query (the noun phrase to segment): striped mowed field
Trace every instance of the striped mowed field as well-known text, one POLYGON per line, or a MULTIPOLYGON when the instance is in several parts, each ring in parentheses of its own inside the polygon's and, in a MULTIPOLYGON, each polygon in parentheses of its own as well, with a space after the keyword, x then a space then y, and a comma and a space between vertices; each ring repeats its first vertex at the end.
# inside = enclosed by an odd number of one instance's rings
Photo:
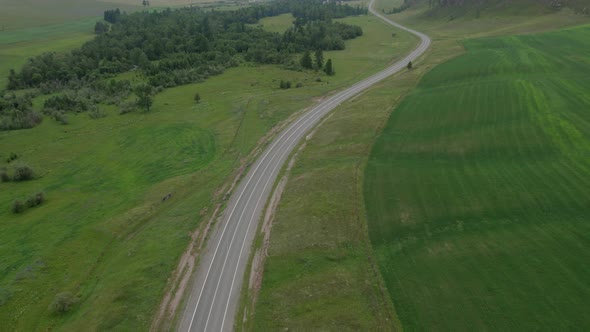
POLYGON ((371 153, 366 170, 364 187, 370 235, 380 269, 405 330, 453 331, 480 330, 590 330, 590 310, 590 25, 545 34, 488 38, 464 41, 465 54, 433 69, 393 112, 371 153))

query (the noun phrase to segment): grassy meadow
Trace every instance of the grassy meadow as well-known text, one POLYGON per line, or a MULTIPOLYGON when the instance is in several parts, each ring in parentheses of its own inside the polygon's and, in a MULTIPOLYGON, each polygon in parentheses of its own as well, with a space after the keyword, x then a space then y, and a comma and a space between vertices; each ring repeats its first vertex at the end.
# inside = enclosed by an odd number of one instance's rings
POLYGON ((63 52, 71 50, 80 46, 94 36, 94 25, 99 18, 93 17, 70 22, 49 26, 25 28, 14 30, 0 32, 0 90, 4 89, 8 81, 7 77, 10 69, 18 70, 26 63, 27 59, 45 52, 63 52))
MULTIPOLYGON (((343 20, 363 27, 365 36, 347 42, 347 50, 327 53, 333 59, 337 74, 331 78, 311 71, 299 72, 283 70, 275 66, 244 66, 231 69, 202 83, 168 89, 157 95, 151 112, 119 115, 113 107, 102 106, 109 116, 95 121, 86 114, 68 115, 70 124, 63 126, 48 118, 34 129, 0 132, 0 159, 2 163, 13 151, 19 155, 18 160, 2 165, 12 169, 18 162, 30 165, 36 173, 36 180, 19 183, 0 183, 0 289, 0 330, 144 330, 148 328, 169 276, 190 239, 190 234, 210 213, 210 207, 223 198, 214 195, 232 176, 244 157, 256 146, 260 138, 278 123, 323 95, 378 70, 416 42, 409 36, 391 37, 391 29, 385 28, 374 17, 362 16, 343 20), (44 191, 47 203, 18 215, 11 214, 10 207, 14 199, 24 199, 38 191, 44 191), (68 291, 79 299, 72 311, 64 315, 53 315, 48 308, 57 294, 68 291), (303 84, 301 88, 279 90, 279 82, 284 79, 303 84), (197 91, 203 99, 196 105, 193 97, 197 91), (160 201, 168 193, 174 194, 170 200, 160 201)), ((41 97, 34 101, 38 108, 43 103, 41 97)))
POLYGON ((42 0, 0 0, 0 39, 5 31, 17 30, 34 27, 42 27, 61 24, 81 20, 90 17, 97 17, 102 16, 104 10, 111 9, 119 7, 121 10, 130 11, 137 10, 142 8, 140 0, 124 2, 124 0, 114 1, 88 0, 54 0, 50 1, 42 0))
POLYGON ((364 193, 370 236, 380 269, 404 329, 413 331, 450 330, 586 330, 590 328, 587 312, 590 307, 590 250, 590 121, 588 87, 590 83, 590 25, 542 34, 464 40, 465 54, 431 70, 394 111, 374 146, 365 173, 364 193))
POLYGON ((281 33, 285 32, 289 27, 293 26, 293 22, 295 18, 291 13, 287 13, 272 17, 266 17, 260 20, 257 24, 267 31, 281 33))

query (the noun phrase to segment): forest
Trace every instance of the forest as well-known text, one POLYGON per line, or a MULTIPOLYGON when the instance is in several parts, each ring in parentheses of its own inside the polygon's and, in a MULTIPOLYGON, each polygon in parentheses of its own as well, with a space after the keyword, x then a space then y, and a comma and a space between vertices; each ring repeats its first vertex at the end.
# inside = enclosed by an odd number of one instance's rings
POLYGON ((278 0, 271 2, 242 8, 232 11, 203 10, 196 7, 139 12, 128 14, 117 9, 104 12, 104 21, 97 22, 95 29, 96 37, 78 49, 62 54, 46 53, 30 59, 20 70, 11 70, 7 87, 0 99, 0 130, 30 128, 40 123, 42 117, 31 108, 30 99, 40 94, 63 93, 58 97, 53 97, 46 101, 43 112, 58 120, 66 112, 92 110, 97 103, 116 104, 125 109, 125 101, 135 89, 129 81, 113 79, 116 75, 135 70, 155 92, 165 88, 206 80, 208 76, 220 74, 227 68, 237 66, 244 62, 263 64, 279 64, 289 69, 302 70, 300 62, 292 55, 308 51, 340 50, 345 48, 344 41, 363 35, 360 27, 333 21, 332 19, 355 15, 366 14, 366 9, 333 2, 325 3, 319 0, 306 0, 298 1, 278 0), (292 26, 283 33, 269 32, 255 25, 261 18, 278 15, 291 12, 295 19, 292 26), (27 90, 27 95, 15 96, 15 90, 27 90))

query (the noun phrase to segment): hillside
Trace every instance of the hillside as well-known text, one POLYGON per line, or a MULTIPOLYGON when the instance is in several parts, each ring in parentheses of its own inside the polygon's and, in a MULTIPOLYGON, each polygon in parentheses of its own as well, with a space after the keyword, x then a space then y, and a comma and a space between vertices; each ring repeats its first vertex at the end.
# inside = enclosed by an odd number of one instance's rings
MULTIPOLYGON (((483 15, 521 15, 526 16, 544 14, 550 13, 565 9, 569 9, 580 14, 590 14, 590 0, 425 0, 430 9, 426 15, 429 16, 447 16, 451 19, 461 16, 468 15, 473 15, 477 18, 483 15)), ((409 0, 407 5, 411 6, 421 1, 415 1, 409 0)))

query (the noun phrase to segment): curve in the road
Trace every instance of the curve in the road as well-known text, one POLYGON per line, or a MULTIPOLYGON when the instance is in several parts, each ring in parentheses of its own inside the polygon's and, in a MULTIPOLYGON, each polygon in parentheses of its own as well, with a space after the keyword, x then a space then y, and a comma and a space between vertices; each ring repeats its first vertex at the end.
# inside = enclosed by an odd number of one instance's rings
POLYGON ((371 13, 392 25, 416 35, 422 40, 419 46, 403 59, 382 71, 359 82, 320 103, 304 114, 276 137, 270 145, 252 166, 246 177, 240 184, 232 196, 221 220, 213 231, 196 273, 192 290, 179 324, 179 331, 224 331, 232 329, 240 291, 252 242, 254 238, 257 223, 280 170, 291 152, 303 137, 329 112, 346 100, 386 78, 405 68, 408 62, 417 58, 427 50, 431 42, 428 36, 395 23, 374 10, 372 0, 369 6, 371 13))

